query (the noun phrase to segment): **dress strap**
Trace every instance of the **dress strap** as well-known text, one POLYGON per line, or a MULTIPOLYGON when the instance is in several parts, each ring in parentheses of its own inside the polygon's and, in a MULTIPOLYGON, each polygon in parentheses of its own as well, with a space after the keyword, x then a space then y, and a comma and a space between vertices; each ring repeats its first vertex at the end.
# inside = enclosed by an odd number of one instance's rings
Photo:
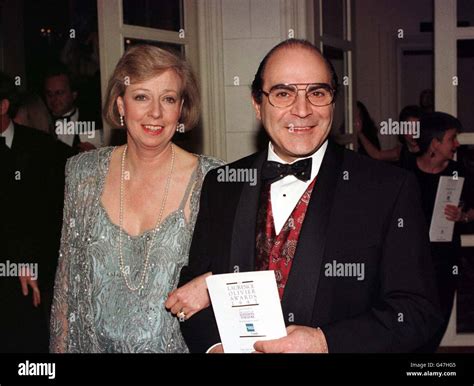
POLYGON ((180 204, 179 206, 179 210, 183 210, 188 200, 189 195, 197 179, 198 170, 201 168, 201 159, 198 155, 198 163, 196 167, 193 171, 191 175, 184 194, 180 204))

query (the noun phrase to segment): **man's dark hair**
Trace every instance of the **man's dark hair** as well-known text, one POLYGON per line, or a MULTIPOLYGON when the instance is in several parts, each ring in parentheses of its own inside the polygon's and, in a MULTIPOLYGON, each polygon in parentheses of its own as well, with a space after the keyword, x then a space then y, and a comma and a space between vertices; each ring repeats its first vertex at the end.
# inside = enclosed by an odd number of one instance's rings
POLYGON ((323 59, 327 66, 331 76, 331 86, 334 90, 334 101, 336 97, 338 88, 338 77, 332 64, 328 59, 324 57, 319 49, 309 41, 301 39, 287 39, 274 47, 268 52, 261 62, 259 66, 251 87, 252 96, 259 105, 262 101, 262 96, 263 78, 266 66, 268 61, 274 53, 283 48, 295 48, 293 47, 305 48, 319 56, 323 59))
POLYGON ((422 115, 422 110, 419 106, 415 105, 409 105, 404 107, 401 111, 399 115, 399 122, 406 121, 411 117, 420 119, 422 115))
POLYGON ((76 81, 72 75, 69 70, 64 64, 60 63, 55 63, 57 64, 50 65, 46 72, 44 76, 44 79, 43 86, 46 82, 46 80, 52 77, 59 76, 63 75, 67 77, 69 85, 70 88, 73 92, 78 90, 77 82, 76 81))
POLYGON ((427 113, 423 115, 420 120, 420 137, 416 140, 420 148, 420 153, 423 154, 427 152, 432 141, 435 138, 441 142, 447 130, 454 129, 461 133, 462 129, 462 126, 459 120, 451 115, 443 112, 435 112, 433 113, 427 113))
POLYGON ((1 71, 0 72, 0 101, 5 99, 9 101, 9 107, 7 113, 9 117, 13 119, 17 113, 18 107, 18 92, 17 88, 14 83, 14 80, 7 74, 1 71))

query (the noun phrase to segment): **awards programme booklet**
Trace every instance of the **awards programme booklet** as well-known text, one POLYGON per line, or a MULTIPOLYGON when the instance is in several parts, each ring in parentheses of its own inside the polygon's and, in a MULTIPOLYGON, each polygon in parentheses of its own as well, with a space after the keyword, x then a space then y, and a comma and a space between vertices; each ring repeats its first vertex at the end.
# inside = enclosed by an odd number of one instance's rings
POLYGON ((455 178, 446 176, 441 176, 439 182, 429 232, 430 242, 451 242, 452 240, 455 222, 447 220, 444 211, 447 204, 458 206, 464 182, 464 178, 462 177, 455 178))
POLYGON ((258 271, 252 272, 234 273, 209 276, 206 280, 222 344, 225 353, 250 353, 254 351, 253 345, 256 341, 276 339, 286 336, 286 329, 283 317, 280 300, 276 284, 274 271, 258 271))

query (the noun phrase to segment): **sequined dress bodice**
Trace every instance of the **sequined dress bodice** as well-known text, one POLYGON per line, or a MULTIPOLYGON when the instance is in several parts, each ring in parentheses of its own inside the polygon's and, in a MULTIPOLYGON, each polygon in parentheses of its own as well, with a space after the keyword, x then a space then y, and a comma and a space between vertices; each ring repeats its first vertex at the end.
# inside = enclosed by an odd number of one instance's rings
MULTIPOLYGON (((87 253, 93 261, 92 295, 97 338, 105 352, 186 352, 187 348, 179 331, 179 322, 171 313, 167 312, 164 306, 167 296, 176 286, 181 268, 186 263, 191 234, 182 209, 170 214, 162 223, 155 237, 150 254, 150 264, 145 279, 144 289, 132 292, 126 286, 119 267, 118 249, 120 229, 110 221, 101 204, 100 216, 92 233, 93 240, 87 253)), ((147 246, 152 238, 153 232, 149 231, 135 237, 123 233, 122 240, 125 272, 130 272, 130 281, 135 288, 138 284, 142 274, 147 246)))
POLYGON ((179 322, 164 306, 167 296, 177 285, 181 268, 187 263, 190 245, 199 206, 199 199, 202 182, 207 171, 223 163, 210 157, 200 156, 198 164, 190 179, 179 208, 167 216, 158 228, 154 241, 151 245, 153 229, 137 236, 131 236, 123 231, 122 240, 124 269, 133 287, 138 286, 143 271, 146 249, 150 244, 149 266, 145 277, 143 289, 131 292, 126 286, 119 264, 119 240, 120 228, 112 222, 100 200, 113 147, 97 150, 96 157, 92 154, 68 161, 68 176, 65 203, 65 212, 60 259, 57 273, 51 323, 51 352, 150 352, 159 353, 168 352, 183 353, 189 352, 180 331, 179 322), (189 196, 190 218, 185 218, 184 209, 189 196), (92 172, 91 163, 99 161, 101 171, 92 172))

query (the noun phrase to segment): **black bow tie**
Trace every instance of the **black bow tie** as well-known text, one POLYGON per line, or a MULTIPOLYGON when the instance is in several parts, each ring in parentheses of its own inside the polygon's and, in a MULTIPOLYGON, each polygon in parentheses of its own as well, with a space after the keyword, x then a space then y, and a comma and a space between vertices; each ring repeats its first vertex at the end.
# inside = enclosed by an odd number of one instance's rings
POLYGON ((292 175, 302 181, 307 181, 311 178, 312 158, 307 158, 296 162, 291 164, 284 164, 277 162, 271 161, 267 161, 263 164, 262 173, 262 179, 267 181, 271 183, 275 182, 289 175, 292 175))

